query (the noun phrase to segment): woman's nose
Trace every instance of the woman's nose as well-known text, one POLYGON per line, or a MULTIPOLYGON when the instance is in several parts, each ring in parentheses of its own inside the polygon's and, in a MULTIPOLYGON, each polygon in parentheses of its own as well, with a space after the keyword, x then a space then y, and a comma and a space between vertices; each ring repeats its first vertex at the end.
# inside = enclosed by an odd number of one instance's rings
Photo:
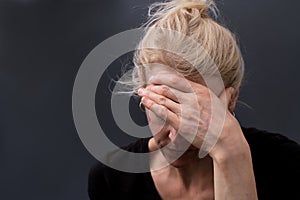
POLYGON ((172 127, 170 127, 170 130, 169 137, 172 142, 176 141, 175 140, 177 135, 177 131, 172 127))

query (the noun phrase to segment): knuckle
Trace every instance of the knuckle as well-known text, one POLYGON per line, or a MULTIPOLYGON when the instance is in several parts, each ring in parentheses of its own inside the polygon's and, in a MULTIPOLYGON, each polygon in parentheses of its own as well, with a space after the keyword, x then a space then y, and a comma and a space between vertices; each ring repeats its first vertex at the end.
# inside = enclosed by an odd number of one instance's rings
POLYGON ((188 131, 188 130, 190 126, 186 125, 188 124, 181 123, 179 129, 180 127, 180 132, 183 133, 189 132, 188 131))
POLYGON ((171 76, 173 77, 170 77, 170 82, 172 85, 178 83, 179 79, 179 78, 175 76, 171 76))
POLYGON ((197 90, 197 93, 203 97, 205 97, 210 96, 209 91, 206 89, 200 89, 202 90, 197 90))
POLYGON ((209 127, 207 123, 203 123, 201 126, 201 130, 204 132, 207 132, 208 131, 208 127, 209 127))
POLYGON ((207 90, 209 89, 205 90, 205 96, 208 100, 209 99, 211 98, 211 94, 209 90, 207 90))
POLYGON ((192 105, 197 103, 197 99, 189 96, 188 98, 184 98, 185 102, 189 105, 192 105))
POLYGON ((194 108, 188 107, 184 109, 184 113, 187 118, 192 118, 190 117, 194 116, 195 110, 194 108))
POLYGON ((184 102, 185 98, 184 96, 179 93, 178 94, 172 93, 172 98, 173 96, 174 100, 180 102, 184 102))
POLYGON ((187 114, 186 119, 192 122, 195 121, 195 116, 191 113, 189 114, 187 114))
POLYGON ((165 117, 167 112, 167 111, 166 107, 162 106, 159 106, 158 111, 158 115, 161 117, 165 117))
POLYGON ((161 86, 161 92, 164 96, 165 95, 169 93, 169 87, 168 87, 164 85, 165 86, 161 86))
POLYGON ((158 99, 158 103, 161 105, 165 105, 166 101, 166 98, 162 96, 161 95, 158 99))
POLYGON ((202 120, 199 122, 199 126, 201 130, 201 132, 207 132, 209 127, 209 123, 205 122, 207 121, 202 120))
POLYGON ((161 111, 165 116, 167 113, 167 108, 163 106, 161 106, 161 111))
POLYGON ((152 109, 154 104, 151 100, 148 104, 149 108, 152 109))

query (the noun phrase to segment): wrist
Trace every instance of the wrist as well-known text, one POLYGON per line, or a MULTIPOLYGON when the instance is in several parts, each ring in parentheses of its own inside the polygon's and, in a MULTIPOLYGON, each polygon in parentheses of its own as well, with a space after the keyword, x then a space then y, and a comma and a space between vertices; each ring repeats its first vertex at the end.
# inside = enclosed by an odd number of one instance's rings
POLYGON ((244 137, 243 137, 239 139, 235 139, 231 138, 231 142, 227 143, 221 140, 220 139, 209 154, 216 163, 224 164, 230 161, 230 162, 235 161, 251 160, 251 153, 249 145, 244 137))
POLYGON ((232 151, 225 150, 221 152, 216 152, 210 156, 212 157, 214 163, 220 166, 239 165, 239 164, 243 165, 247 163, 251 163, 252 161, 250 148, 244 147, 246 148, 235 150, 237 151, 232 150, 232 151))

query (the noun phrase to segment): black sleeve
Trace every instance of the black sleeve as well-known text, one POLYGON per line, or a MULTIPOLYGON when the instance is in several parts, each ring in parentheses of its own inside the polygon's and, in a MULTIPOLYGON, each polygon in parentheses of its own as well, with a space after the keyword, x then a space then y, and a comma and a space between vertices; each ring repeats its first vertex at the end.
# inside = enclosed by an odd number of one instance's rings
MULTIPOLYGON (((96 200, 115 199, 121 195, 121 192, 127 191, 127 189, 136 182, 136 175, 118 171, 107 166, 98 161, 97 163, 92 166, 89 172, 88 179, 88 195, 91 200, 96 200)), ((137 141, 126 146, 121 148, 130 152, 135 152, 139 153, 140 152, 144 153, 148 152, 148 142, 149 138, 138 139, 137 141)), ((126 199, 125 195, 122 197, 126 199)))
POLYGON ((107 199, 105 198, 108 197, 110 193, 106 179, 104 175, 105 168, 101 163, 97 163, 90 169, 88 179, 88 195, 90 199, 91 200, 107 199))
POLYGON ((280 151, 278 151, 277 157, 278 161, 276 164, 278 165, 277 170, 279 171, 274 171, 274 175, 279 174, 278 179, 280 180, 279 187, 277 187, 279 195, 283 198, 288 199, 300 199, 300 189, 299 185, 300 177, 300 145, 295 142, 289 140, 285 140, 287 141, 283 143, 279 146, 280 151))
POLYGON ((265 131, 258 130, 253 128, 244 129, 246 138, 250 146, 253 162, 254 171, 256 180, 258 195, 260 200, 279 199, 300 199, 300 191, 298 181, 300 181, 300 147, 298 143, 279 133, 272 133, 265 131))

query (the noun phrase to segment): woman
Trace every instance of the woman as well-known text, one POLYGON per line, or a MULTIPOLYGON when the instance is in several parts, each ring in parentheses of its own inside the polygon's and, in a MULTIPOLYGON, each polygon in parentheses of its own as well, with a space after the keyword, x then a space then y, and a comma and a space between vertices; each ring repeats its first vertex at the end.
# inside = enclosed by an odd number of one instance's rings
POLYGON ((243 77, 244 71, 244 65, 241 53, 233 34, 227 29, 216 22, 213 17, 216 13, 216 8, 213 1, 191 0, 174 0, 155 4, 151 7, 149 20, 146 25, 147 31, 140 44, 134 60, 136 68, 133 72, 133 80, 144 107, 153 137, 139 140, 124 149, 135 152, 152 152, 159 151, 156 157, 150 157, 150 172, 136 174, 117 171, 99 163, 91 169, 89 177, 89 195, 91 200, 120 198, 127 199, 214 199, 218 200, 229 199, 247 200, 258 199, 300 199, 300 195, 297 185, 292 183, 300 178, 300 148, 297 143, 279 134, 271 133, 253 128, 243 128, 234 115, 234 111, 243 77), (162 158, 170 164, 159 168, 162 158), (198 44, 192 44, 191 40, 195 40, 198 44))

